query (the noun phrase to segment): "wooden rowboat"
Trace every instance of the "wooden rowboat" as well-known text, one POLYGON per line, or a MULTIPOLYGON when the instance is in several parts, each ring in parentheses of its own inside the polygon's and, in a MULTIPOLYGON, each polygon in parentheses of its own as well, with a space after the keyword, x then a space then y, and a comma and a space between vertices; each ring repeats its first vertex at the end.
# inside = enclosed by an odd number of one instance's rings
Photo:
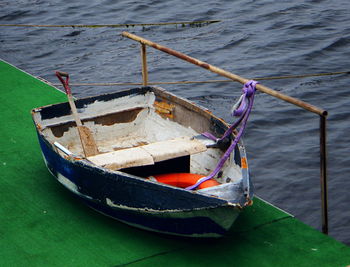
POLYGON ((204 237, 217 237, 223 235, 232 225, 242 208, 249 204, 253 194, 247 168, 245 150, 241 141, 235 148, 233 153, 220 172, 215 178, 219 185, 197 190, 190 190, 158 182, 147 177, 165 173, 193 173, 207 175, 214 169, 228 144, 215 145, 213 141, 200 137, 201 132, 209 132, 218 136, 222 135, 227 128, 227 124, 207 111, 182 98, 176 96, 156 87, 141 87, 115 93, 80 99, 75 102, 82 122, 90 129, 98 146, 99 154, 85 157, 79 138, 77 129, 68 102, 37 108, 32 111, 40 145, 47 167, 54 177, 89 206, 102 213, 134 226, 158 232, 183 236, 204 237))
MULTIPOLYGON (((253 190, 249 175, 244 145, 240 139, 243 126, 237 133, 223 121, 208 111, 183 98, 175 96, 161 88, 147 86, 147 70, 145 50, 145 44, 174 55, 205 68, 217 72, 221 70, 210 65, 128 33, 122 35, 141 42, 143 82, 144 86, 123 91, 80 99, 74 102, 68 84, 69 75, 61 72, 56 73, 66 90, 69 102, 35 108, 32 113, 45 163, 49 170, 56 179, 89 206, 102 213, 130 225, 149 230, 172 235, 195 237, 220 237, 228 231, 243 208, 252 204, 253 190)), ((246 123, 253 101, 248 100, 249 104, 239 121, 246 123)))

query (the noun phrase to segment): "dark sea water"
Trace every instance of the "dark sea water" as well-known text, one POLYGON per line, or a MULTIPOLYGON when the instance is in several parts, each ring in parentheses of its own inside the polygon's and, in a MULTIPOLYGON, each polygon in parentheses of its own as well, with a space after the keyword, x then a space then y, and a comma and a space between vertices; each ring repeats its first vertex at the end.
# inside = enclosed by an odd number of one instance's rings
MULTIPOLYGON (((58 83, 53 73, 57 69, 71 73, 71 82, 141 82, 139 45, 128 39, 121 37, 120 33, 126 30, 162 44, 247 78, 344 71, 350 71, 350 0, 274 1, 270 0, 246 1, 221 0, 215 1, 160 1, 102 0, 76 1, 0 0, 0 24, 106 24, 217 20, 222 22, 196 27, 178 25, 119 28, 46 28, 0 27, 0 58, 34 75, 39 76, 53 83, 58 83)), ((257 195, 292 214, 305 223, 321 230, 321 215, 319 167, 319 116, 262 93, 258 93, 248 127, 244 137, 249 159, 251 174, 254 180, 257 195)), ((328 111, 328 141, 329 233, 336 239, 350 245, 350 86, 350 75, 343 75, 262 81, 261 83, 283 93, 303 100, 328 111)), ((242 91, 239 83, 218 83, 214 84, 165 85, 164 88, 210 109, 217 115, 230 122, 229 110, 242 91)), ((169 81, 223 79, 217 75, 150 48, 148 54, 149 81, 169 81)), ((128 87, 98 86, 77 86, 73 88, 75 96, 79 97, 120 90, 128 87)))

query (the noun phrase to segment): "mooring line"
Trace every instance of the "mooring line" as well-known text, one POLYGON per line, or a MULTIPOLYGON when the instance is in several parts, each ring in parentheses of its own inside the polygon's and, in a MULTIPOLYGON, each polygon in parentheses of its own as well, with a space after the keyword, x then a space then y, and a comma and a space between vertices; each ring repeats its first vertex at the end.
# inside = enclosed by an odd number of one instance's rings
MULTIPOLYGON (((346 74, 350 74, 350 71, 342 71, 340 72, 317 73, 311 74, 292 75, 288 76, 277 76, 267 77, 253 78, 253 79, 258 81, 263 80, 270 80, 287 79, 302 78, 313 77, 328 76, 346 74)), ((204 81, 184 81, 162 82, 148 82, 149 85, 161 85, 182 84, 197 84, 210 83, 214 83, 233 82, 233 80, 208 80, 204 81)), ((124 82, 126 83, 109 82, 111 83, 73 83, 70 85, 75 86, 125 86, 142 85, 142 83, 124 82)), ((47 82, 55 86, 59 86, 62 84, 47 82)), ((40 77, 37 78, 41 79, 40 77)))
POLYGON ((179 25, 186 26, 184 25, 195 26, 207 25, 209 24, 221 22, 221 20, 204 20, 200 21, 189 21, 171 22, 149 23, 139 23, 117 24, 83 24, 61 25, 54 25, 32 24, 0 24, 0 27, 36 27, 59 28, 65 28, 69 27, 74 28, 101 28, 105 27, 112 28, 124 28, 133 27, 158 26, 175 25, 179 25))

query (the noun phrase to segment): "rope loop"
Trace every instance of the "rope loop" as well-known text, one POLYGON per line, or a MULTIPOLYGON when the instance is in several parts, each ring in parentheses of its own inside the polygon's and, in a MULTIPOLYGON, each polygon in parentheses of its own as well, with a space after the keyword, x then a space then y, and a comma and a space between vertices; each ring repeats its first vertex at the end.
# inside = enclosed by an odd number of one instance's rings
POLYGON ((206 132, 201 134, 204 136, 217 142, 218 142, 231 135, 234 129, 241 125, 239 130, 233 141, 219 161, 215 169, 207 176, 202 178, 195 184, 186 188, 186 189, 191 190, 195 189, 202 183, 207 180, 212 179, 216 175, 217 175, 224 165, 224 164, 234 150, 235 147, 239 141, 245 129, 248 118, 253 106, 254 96, 256 89, 256 85, 258 82, 251 80, 244 84, 243 90, 242 88, 243 93, 241 97, 233 107, 233 111, 231 112, 233 116, 239 116, 236 122, 231 125, 226 131, 221 138, 216 138, 213 134, 206 132))
POLYGON ((244 85, 242 89, 243 93, 237 102, 232 108, 231 113, 232 116, 236 116, 237 117, 242 116, 243 112, 247 109, 247 103, 249 100, 249 98, 253 96, 256 90, 256 84, 259 82, 252 80, 251 80, 244 84, 244 85))
POLYGON ((255 93, 256 89, 256 84, 259 82, 252 80, 251 80, 246 83, 245 83, 243 88, 242 89, 243 93, 248 97, 250 97, 255 93))

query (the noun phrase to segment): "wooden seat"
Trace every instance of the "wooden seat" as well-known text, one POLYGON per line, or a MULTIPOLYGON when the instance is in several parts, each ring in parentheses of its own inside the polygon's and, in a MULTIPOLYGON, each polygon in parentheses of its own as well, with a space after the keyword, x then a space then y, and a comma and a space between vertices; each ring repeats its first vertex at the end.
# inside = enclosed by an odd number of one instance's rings
POLYGON ((87 159, 96 165, 114 170, 138 166, 151 165, 157 162, 179 157, 190 155, 206 151, 207 147, 204 143, 191 137, 181 137, 173 140, 161 141, 141 146, 129 148, 87 157, 87 159))

